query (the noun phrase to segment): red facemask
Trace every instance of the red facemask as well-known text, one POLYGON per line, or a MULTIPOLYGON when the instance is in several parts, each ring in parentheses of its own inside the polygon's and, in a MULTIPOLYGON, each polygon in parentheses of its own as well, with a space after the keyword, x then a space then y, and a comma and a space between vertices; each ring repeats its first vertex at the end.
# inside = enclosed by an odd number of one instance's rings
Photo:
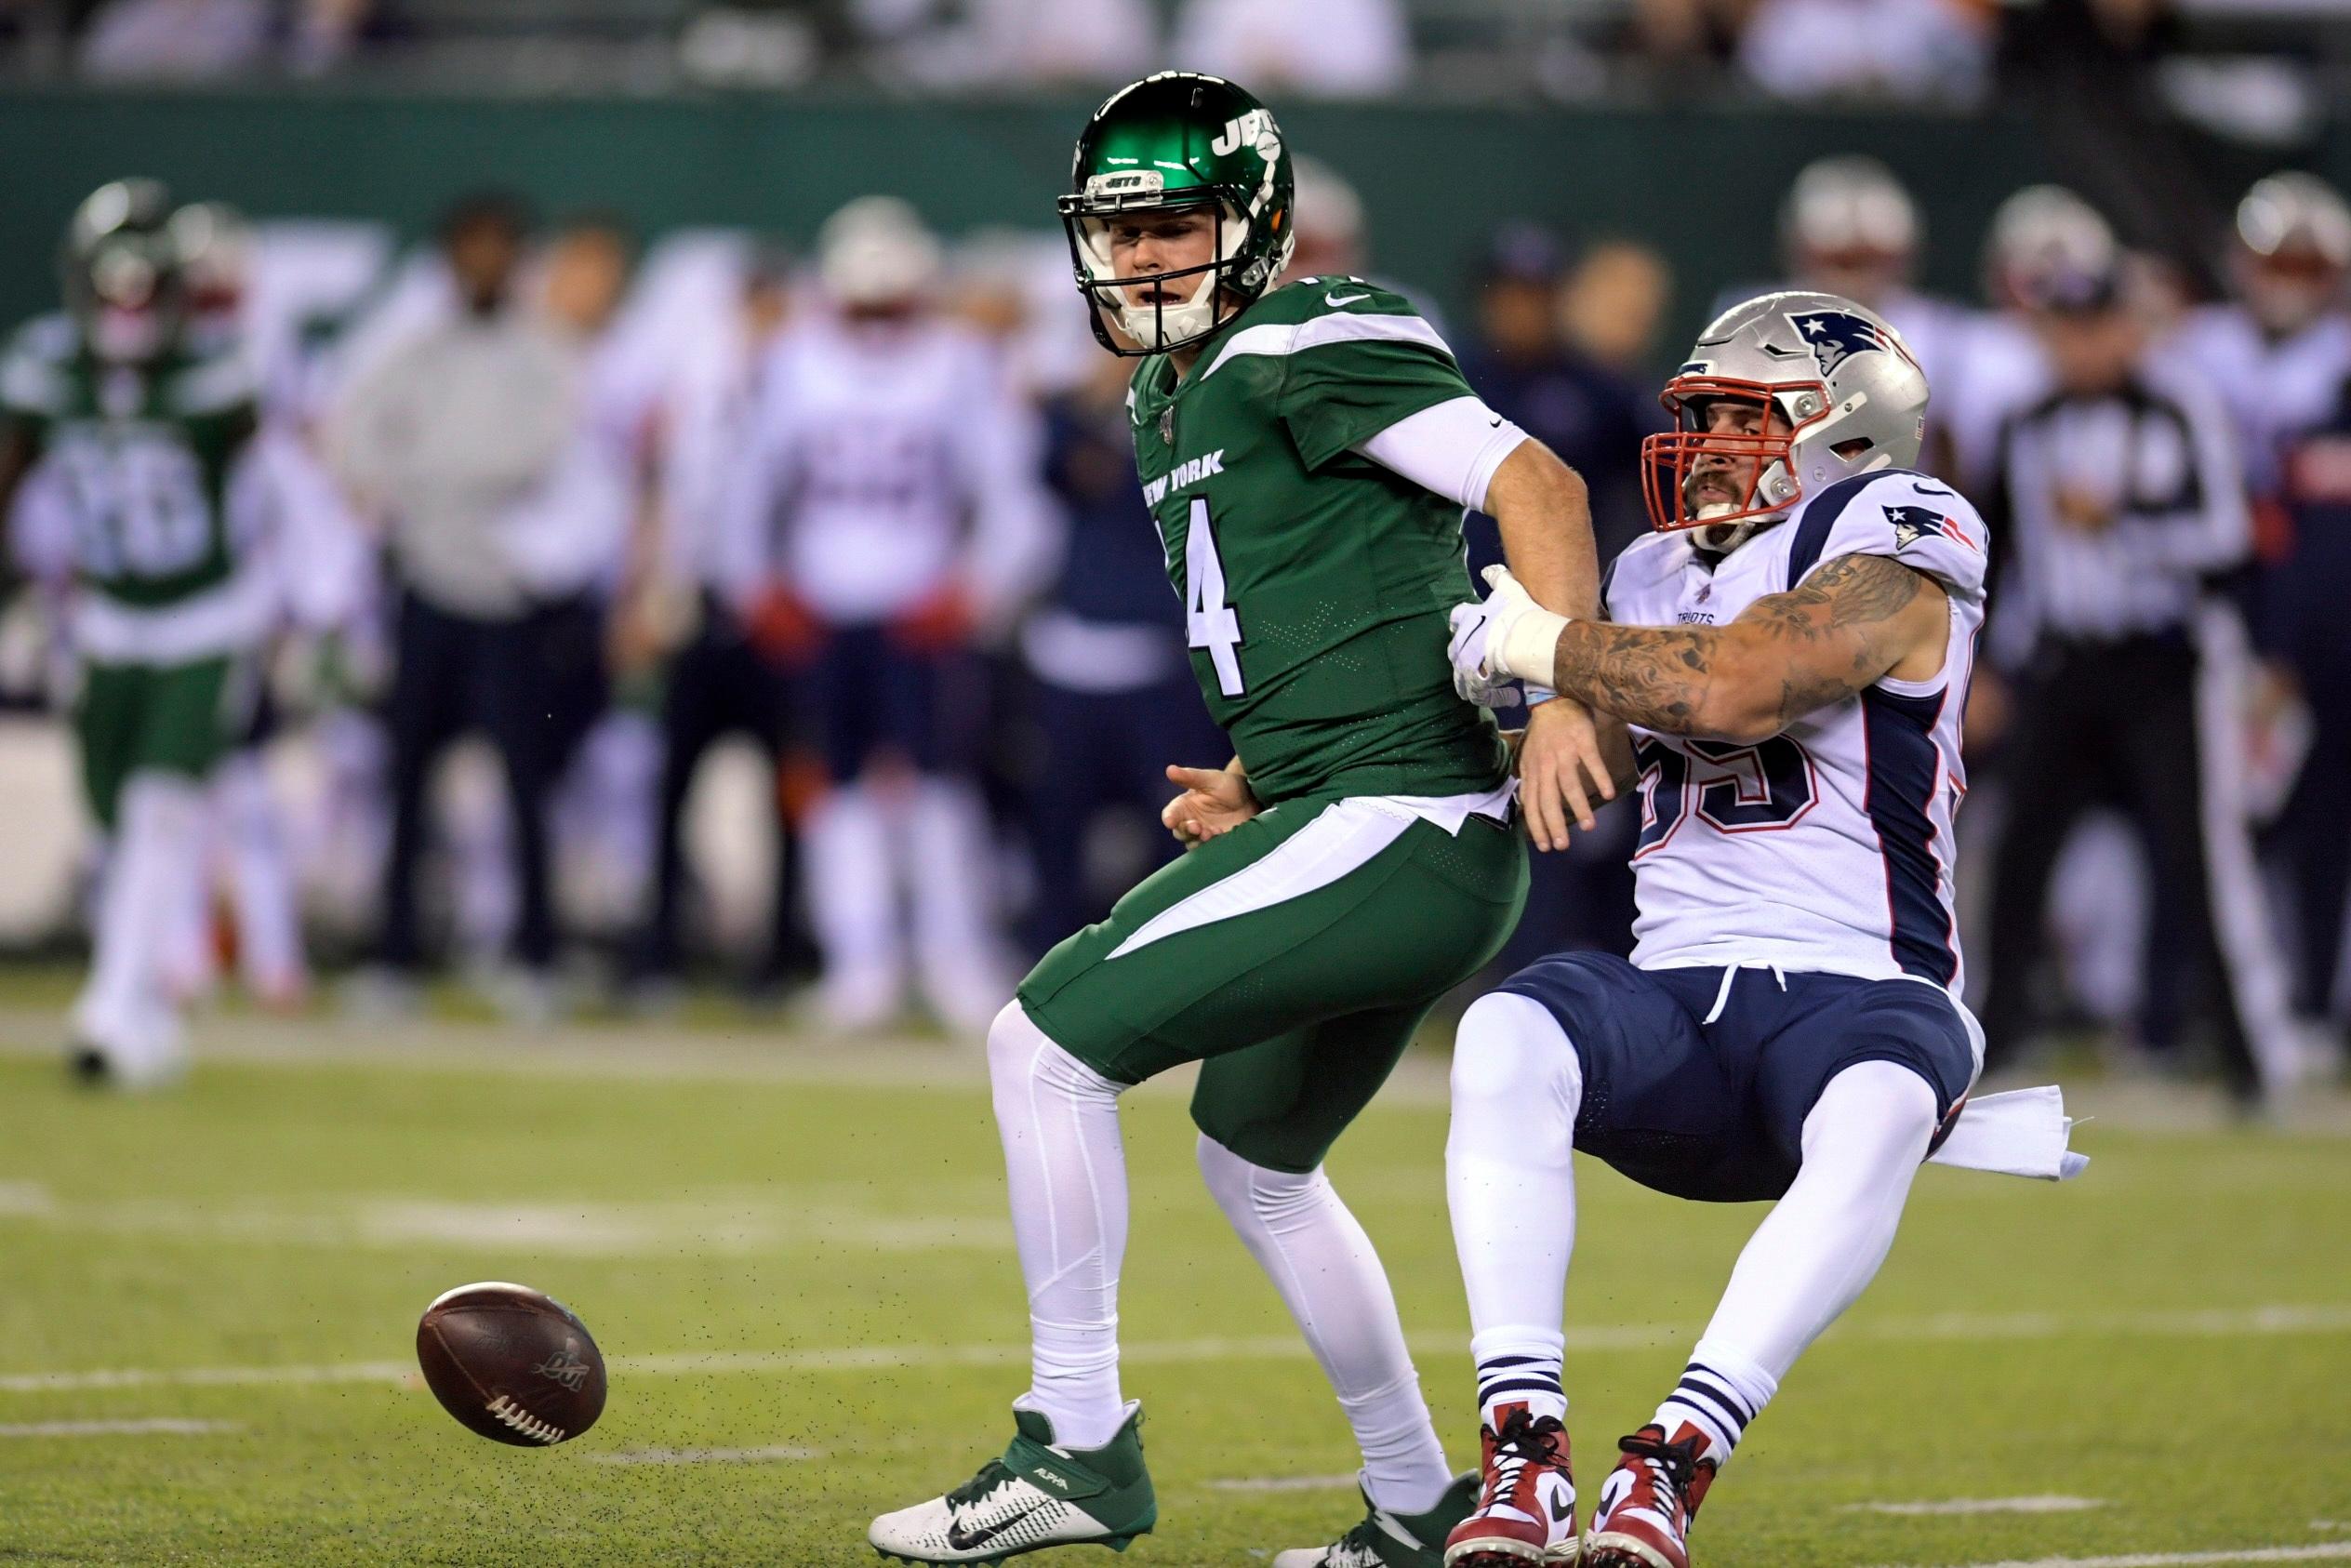
POLYGON ((1796 482, 1789 455, 1796 433, 1826 416, 1829 406, 1826 385, 1818 382, 1770 384, 1719 377, 1686 375, 1669 380, 1659 400, 1675 419, 1678 428, 1645 437, 1642 447, 1644 498, 1653 527, 1662 532, 1737 523, 1785 513, 1801 499, 1800 482, 1796 482), (1703 517, 1694 513, 1689 498, 1692 477, 1704 469, 1739 470, 1752 462, 1752 470, 1732 509, 1703 517), (1787 430, 1763 434, 1775 412, 1784 413, 1774 396, 1807 385, 1815 392, 1820 411, 1787 430), (1754 406, 1760 416, 1758 434, 1711 431, 1702 428, 1711 405, 1724 401, 1754 406), (1783 465, 1796 487, 1786 494, 1765 498, 1758 495, 1759 485, 1776 461, 1783 465))

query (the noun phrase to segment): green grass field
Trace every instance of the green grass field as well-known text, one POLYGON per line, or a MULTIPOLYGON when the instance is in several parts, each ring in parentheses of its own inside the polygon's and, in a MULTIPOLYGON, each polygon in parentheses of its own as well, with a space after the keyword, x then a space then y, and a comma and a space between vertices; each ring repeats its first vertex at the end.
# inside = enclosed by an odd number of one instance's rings
MULTIPOLYGON (((70 1093, 48 1057, 45 1019, 1 1015, 0 1159, 0 1562, 344 1564, 808 1564, 867 1561, 866 1518, 961 1480, 1009 1434, 1005 1404, 1022 1386, 1024 1316, 977 1062, 946 1045, 844 1053, 768 1032, 581 1030, 538 1045, 467 1025, 364 1038, 348 1029, 215 1024, 212 1057, 180 1094, 131 1102, 70 1093), (613 1362, 611 1402, 598 1428, 552 1452, 500 1448, 464 1432, 408 1374, 415 1316, 443 1288, 484 1277, 545 1287, 582 1313, 613 1362)), ((1707 1568, 2351 1560, 2351 1138, 2145 1130, 2124 1120, 2084 1129, 2091 1176, 2066 1189, 1929 1169, 1893 1260, 1867 1298, 1794 1375, 1710 1499, 1695 1542, 1707 1568), (1882 1511, 1892 1507, 2050 1497, 2049 1511, 1882 1511)), ((1239 1565, 1333 1534, 1355 1517, 1348 1433, 1275 1298, 1198 1186, 1181 1096, 1148 1091, 1126 1112, 1136 1204, 1123 1310, 1129 1392, 1144 1399, 1162 1525, 1123 1560, 1083 1548, 1074 1562, 1239 1565)), ((1570 1321, 1569 1381, 1587 1495, 1614 1445, 1667 1388, 1759 1209, 1680 1206, 1587 1164, 1570 1321)), ((1418 1061, 1334 1156, 1333 1173, 1382 1247, 1455 1457, 1472 1453, 1464 1309, 1443 1218, 1441 1066, 1418 1061)))

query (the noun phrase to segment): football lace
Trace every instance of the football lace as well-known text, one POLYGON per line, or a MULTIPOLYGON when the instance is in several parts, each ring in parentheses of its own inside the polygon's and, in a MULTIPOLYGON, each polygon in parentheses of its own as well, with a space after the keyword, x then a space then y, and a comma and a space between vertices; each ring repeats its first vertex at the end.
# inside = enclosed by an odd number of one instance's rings
POLYGON ((566 1435, 564 1429, 528 1413, 506 1395, 500 1394, 487 1407, 487 1412, 504 1425, 541 1443, 551 1444, 564 1441, 566 1435))

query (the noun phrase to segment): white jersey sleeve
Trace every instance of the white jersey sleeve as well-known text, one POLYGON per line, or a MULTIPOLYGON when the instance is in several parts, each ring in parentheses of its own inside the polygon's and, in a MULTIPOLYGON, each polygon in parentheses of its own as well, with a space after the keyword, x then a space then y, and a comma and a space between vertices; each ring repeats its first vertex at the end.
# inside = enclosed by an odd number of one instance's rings
POLYGON ((1885 555, 1936 579, 1949 593, 1972 604, 1985 595, 1988 545, 1987 526, 1970 502, 1942 482, 1911 471, 1894 470, 1840 482, 1807 506, 1798 519, 1789 560, 1788 585, 1792 589, 1823 563, 1848 554, 1885 555))

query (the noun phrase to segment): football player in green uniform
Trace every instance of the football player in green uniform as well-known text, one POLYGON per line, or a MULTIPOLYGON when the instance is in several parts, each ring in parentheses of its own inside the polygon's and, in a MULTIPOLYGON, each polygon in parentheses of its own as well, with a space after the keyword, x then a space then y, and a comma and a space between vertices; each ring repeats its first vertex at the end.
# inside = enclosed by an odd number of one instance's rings
POLYGON ((204 781, 239 725, 252 690, 247 650, 267 613, 265 593, 241 565, 230 525, 232 474, 257 431, 252 378, 237 356, 197 357, 187 349, 185 285, 166 193, 153 180, 120 180, 99 189, 76 211, 62 254, 67 311, 21 327, 0 361, 0 502, 14 525, 52 528, 71 540, 74 590, 71 631, 83 668, 75 718, 87 802, 111 844, 96 912, 91 974, 73 1014, 72 1064, 83 1077, 138 1088, 174 1077, 183 1061, 179 1014, 166 978, 167 951, 194 903, 205 840, 204 781))
POLYGON ((868 1538, 886 1555, 921 1562, 986 1561, 1065 1543, 1125 1545, 1157 1521, 1134 1405, 1120 1391, 1115 1297, 1128 1220, 1116 1097, 1151 1074, 1196 1059, 1200 1164, 1212 1192, 1280 1290, 1333 1385, 1363 1454, 1364 1519, 1333 1546, 1281 1553, 1277 1568, 1435 1568, 1449 1527, 1473 1505, 1475 1478, 1453 1475, 1429 1418, 1378 1257, 1322 1170, 1324 1154, 1388 1074, 1434 1002, 1491 960, 1515 924, 1527 884, 1513 792, 1539 847, 1564 841, 1569 817, 1589 820, 1585 777, 1608 790, 1589 719, 1572 703, 1547 702, 1531 718, 1514 780, 1509 742, 1452 684, 1446 615, 1467 580, 1460 525, 1465 507, 1495 514, 1512 567, 1543 602, 1593 607, 1598 575, 1583 486, 1572 471, 1476 399, 1439 335, 1401 298, 1353 277, 1281 279, 1292 245, 1292 159, 1266 107, 1229 81, 1166 72, 1114 94, 1085 127, 1061 210, 1098 337, 1114 352, 1141 357, 1128 393, 1139 475, 1185 614, 1195 676, 1239 754, 1224 769, 1172 767, 1167 825, 1194 848, 1043 958, 990 1029, 990 1070, 1032 1329, 1032 1387, 1015 1404, 1016 1438, 963 1487, 874 1521, 868 1538))

